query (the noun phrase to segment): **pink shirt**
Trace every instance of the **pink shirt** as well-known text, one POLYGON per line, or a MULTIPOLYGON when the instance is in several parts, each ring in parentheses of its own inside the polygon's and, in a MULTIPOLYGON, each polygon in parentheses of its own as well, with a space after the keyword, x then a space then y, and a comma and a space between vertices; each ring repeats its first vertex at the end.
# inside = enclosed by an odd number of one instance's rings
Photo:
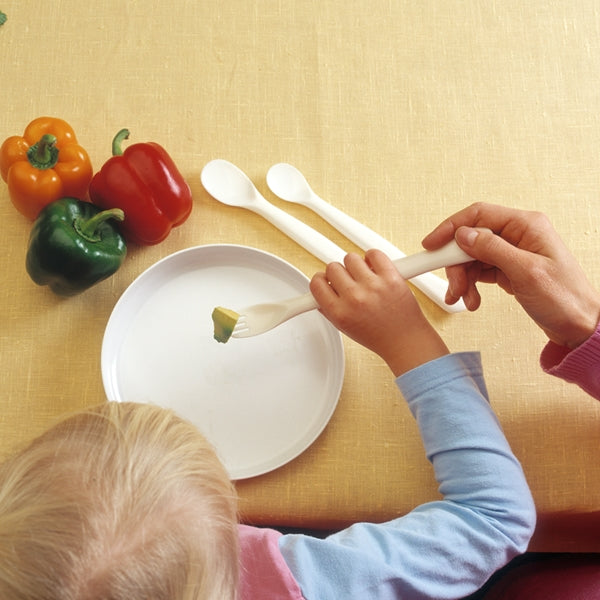
POLYGON ((583 344, 572 350, 549 341, 541 353, 540 364, 545 372, 554 375, 567 381, 576 384, 593 397, 600 400, 600 322, 597 329, 583 344))
POLYGON ((305 600, 279 549, 278 541, 282 534, 274 530, 239 525, 239 533, 241 562, 239 596, 240 600, 305 600))

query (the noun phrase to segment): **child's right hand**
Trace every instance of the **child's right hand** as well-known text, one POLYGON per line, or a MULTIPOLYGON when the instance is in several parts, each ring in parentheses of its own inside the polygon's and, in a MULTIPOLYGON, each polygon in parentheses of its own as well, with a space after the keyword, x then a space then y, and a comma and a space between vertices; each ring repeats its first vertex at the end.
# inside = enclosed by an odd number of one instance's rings
POLYGON ((595 330, 600 316, 600 295, 591 285, 579 264, 566 247, 546 216, 538 212, 518 210, 484 203, 476 203, 446 219, 423 240, 424 247, 432 251, 455 238, 460 247, 477 260, 469 264, 448 268, 447 273, 450 284, 446 301, 452 303, 462 296, 469 310, 477 309, 481 301, 476 282, 496 283, 515 298, 552 341, 560 345, 574 348, 587 339, 595 330), (490 228, 494 233, 477 229, 481 227, 490 228))
POLYGON ((363 259, 356 254, 348 254, 345 258, 345 267, 339 263, 329 263, 325 272, 317 273, 311 281, 310 288, 322 312, 340 331, 380 356, 389 366, 393 373, 397 376, 419 365, 448 353, 447 347, 424 316, 410 289, 388 257, 381 251, 369 250, 363 259))

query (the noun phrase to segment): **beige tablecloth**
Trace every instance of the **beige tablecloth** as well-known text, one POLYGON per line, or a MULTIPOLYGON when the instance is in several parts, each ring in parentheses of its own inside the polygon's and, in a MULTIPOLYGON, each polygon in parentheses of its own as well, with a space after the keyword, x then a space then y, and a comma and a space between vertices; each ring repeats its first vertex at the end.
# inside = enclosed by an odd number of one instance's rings
MULTIPOLYGON (((1 371, 0 453, 40 433, 57 415, 103 400, 99 353, 104 329, 116 301, 137 275, 161 258, 177 250, 198 244, 237 243, 275 253, 310 275, 324 265, 256 215, 220 205, 207 194, 199 180, 200 169, 212 158, 227 158, 249 174, 267 198, 312 225, 348 250, 356 248, 313 213, 278 201, 266 188, 264 177, 269 166, 284 160, 301 168, 320 195, 384 235, 407 253, 419 250, 421 237, 450 213, 478 199, 547 212, 596 285, 600 286, 598 193, 600 188, 600 9, 596 2, 393 1, 268 0, 149 3, 138 1, 77 2, 69 0, 41 3, 5 0, 0 5, 9 18, 0 29, 0 138, 21 133, 30 120, 44 114, 70 121, 97 170, 109 156, 111 139, 119 128, 129 127, 133 141, 157 141, 169 151, 192 187, 195 205, 190 219, 159 246, 131 248, 125 265, 115 276, 79 296, 64 300, 31 283, 23 266, 30 223, 11 206, 5 184, 0 185, 2 285, 0 289, 1 371)), ((480 311, 450 316, 417 292, 427 314, 453 350, 481 350, 492 403, 531 483, 541 521, 531 548, 545 550, 600 550, 600 526, 592 527, 589 513, 600 510, 600 405, 574 387, 541 373, 537 360, 545 338, 513 301, 499 290, 486 287, 480 311), (556 513, 570 514, 577 526, 556 520, 556 513)), ((422 451, 415 426, 382 361, 345 339, 346 367, 345 385, 336 411, 324 433, 306 452, 283 468, 239 484, 242 517, 255 523, 332 527, 360 519, 386 519, 406 512, 418 503, 437 497, 436 485, 422 451)))

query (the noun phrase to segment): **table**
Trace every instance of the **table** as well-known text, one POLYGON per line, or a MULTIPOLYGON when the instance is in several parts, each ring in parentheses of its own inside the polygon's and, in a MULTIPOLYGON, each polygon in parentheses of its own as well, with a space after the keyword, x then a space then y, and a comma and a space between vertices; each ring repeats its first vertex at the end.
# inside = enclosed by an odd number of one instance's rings
MULTIPOLYGON (((116 301, 137 275, 168 253, 197 244, 236 243, 263 249, 284 258, 310 276, 324 265, 256 215, 220 205, 205 192, 198 177, 202 166, 215 157, 228 159, 248 173, 268 199, 311 225, 348 250, 357 249, 309 210, 278 201, 267 189, 264 178, 269 165, 286 160, 300 168, 321 196, 373 228, 408 253, 419 250, 421 237, 452 212, 478 199, 546 212, 594 282, 600 287, 599 245, 600 67, 600 10, 595 2, 547 2, 375 1, 267 0, 151 3, 113 0, 91 4, 67 0, 38 4, 6 0, 0 6, 9 19, 0 29, 1 85, 0 137, 21 133, 28 122, 39 115, 59 116, 71 123, 97 170, 109 156, 112 136, 122 127, 130 128, 132 141, 157 141, 168 150, 191 185, 195 204, 191 218, 158 246, 131 248, 125 265, 115 276, 77 297, 61 299, 30 281, 23 266, 30 223, 11 206, 5 184, 0 185, 2 286, 0 290, 1 372, 0 455, 40 433, 59 415, 103 400, 100 353, 103 331, 116 301)), ((416 291, 426 313, 453 350, 481 350, 492 403, 528 476, 541 517, 532 550, 600 550, 600 527, 591 514, 600 511, 600 405, 575 387, 541 373, 537 360, 545 339, 515 303, 498 289, 485 288, 482 309, 450 316, 416 291)), ((415 425, 384 364, 368 352, 345 338, 346 374, 339 405, 326 430, 303 455, 272 473, 238 483, 242 518, 252 523, 333 529, 355 520, 391 518, 437 496, 436 485, 422 451, 415 425)))

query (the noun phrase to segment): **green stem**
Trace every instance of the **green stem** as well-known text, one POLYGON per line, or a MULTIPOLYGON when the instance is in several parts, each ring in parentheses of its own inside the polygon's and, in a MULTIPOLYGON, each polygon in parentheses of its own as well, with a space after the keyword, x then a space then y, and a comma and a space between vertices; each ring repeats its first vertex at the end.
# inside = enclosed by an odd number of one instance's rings
POLYGON ((120 156, 124 153, 121 147, 122 142, 126 139, 128 139, 130 133, 128 129, 121 129, 115 136, 112 143, 112 152, 113 156, 120 156))
POLYGON ((97 230, 102 223, 110 218, 113 218, 119 221, 123 221, 125 215, 123 210, 118 208, 114 208, 99 212, 87 220, 79 216, 74 222, 74 227, 79 234, 87 240, 93 242, 101 241, 101 236, 99 235, 97 230))
POLYGON ((43 170, 53 168, 58 161, 58 157, 59 151, 56 147, 57 138, 51 134, 45 134, 38 142, 30 147, 27 152, 27 157, 31 165, 35 168, 43 170))

